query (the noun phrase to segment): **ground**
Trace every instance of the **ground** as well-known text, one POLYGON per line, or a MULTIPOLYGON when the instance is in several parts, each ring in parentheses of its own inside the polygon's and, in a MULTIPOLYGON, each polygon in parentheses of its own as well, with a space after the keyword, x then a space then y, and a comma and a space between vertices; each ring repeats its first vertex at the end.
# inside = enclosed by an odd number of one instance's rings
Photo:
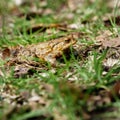
POLYGON ((60 0, 29 0, 1 0, 0 3, 0 73, 0 119, 3 120, 73 120, 120 120, 120 79, 120 35, 119 37, 120 29, 120 4, 119 0, 101 0, 60 0))

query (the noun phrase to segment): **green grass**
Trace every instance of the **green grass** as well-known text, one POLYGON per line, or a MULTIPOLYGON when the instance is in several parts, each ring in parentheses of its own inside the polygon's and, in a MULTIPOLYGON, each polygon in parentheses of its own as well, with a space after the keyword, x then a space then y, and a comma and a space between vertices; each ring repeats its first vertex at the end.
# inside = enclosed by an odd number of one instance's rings
MULTIPOLYGON (((116 71, 119 72, 119 66, 113 68, 105 75, 102 74, 104 70, 103 71, 102 63, 106 55, 107 51, 104 51, 101 53, 96 52, 96 49, 94 49, 88 54, 88 58, 82 58, 81 56, 77 58, 72 52, 69 61, 63 54, 63 63, 66 64, 62 67, 57 67, 55 74, 51 70, 52 68, 50 64, 47 65, 48 70, 35 71, 35 72, 32 76, 26 75, 23 77, 15 78, 13 74, 14 67, 10 69, 10 74, 8 75, 3 67, 4 61, 0 60, 0 65, 5 76, 0 76, 0 119, 4 116, 2 116, 5 111, 11 107, 8 103, 2 101, 2 95, 1 97, 2 92, 4 92, 15 95, 19 95, 21 92, 28 91, 30 92, 35 91, 39 95, 41 95, 44 99, 44 95, 46 102, 51 102, 50 106, 44 107, 40 105, 35 111, 30 109, 29 105, 21 106, 19 109, 17 108, 8 115, 6 120, 27 120, 33 117, 33 118, 39 116, 50 114, 51 116, 47 118, 49 120, 53 114, 57 114, 58 111, 62 120, 63 115, 67 117, 67 119, 72 120, 81 119, 79 120, 84 120, 84 110, 89 111, 86 107, 90 107, 87 103, 91 95, 97 94, 99 93, 95 93, 101 89, 108 90, 116 80, 120 78, 119 73, 118 76, 112 76, 116 71), (43 83, 48 84, 53 87, 54 91, 50 92, 43 89, 41 87, 43 83), (76 79, 73 84, 73 88, 67 84, 68 79, 72 78, 72 77, 76 76, 76 79), (66 77, 67 72, 72 72, 71 76, 66 77), (82 90, 85 86, 85 93, 83 93, 82 90), (43 76, 42 73, 46 74, 46 76, 43 76), (80 94, 84 96, 80 98, 80 94), (77 87, 77 85, 83 87, 77 87), (57 109, 57 112, 54 110, 57 109), (89 58, 92 57, 92 59, 89 58)), ((116 26, 113 21, 111 28, 106 28, 103 23, 102 18, 106 13, 111 12, 103 3, 104 2, 97 1, 93 4, 86 3, 86 5, 82 8, 80 13, 75 12, 75 18, 67 23, 72 23, 81 21, 89 21, 85 25, 78 30, 87 33, 90 39, 89 41, 84 38, 77 40, 81 43, 86 45, 84 46, 89 46, 94 44, 95 37, 97 36, 98 31, 109 29, 113 30, 116 26), (97 21, 91 22, 93 17, 101 18, 97 21)), ((8 26, 3 23, 3 28, 2 26, 3 32, 0 38, 0 45, 2 50, 5 47, 20 45, 25 45, 32 44, 56 38, 56 37, 68 33, 62 32, 49 36, 45 33, 39 35, 39 33, 33 33, 27 34, 26 30, 30 25, 30 21, 27 21, 26 19, 14 17, 13 19, 15 20, 14 27, 12 31, 12 35, 7 33, 8 26), (24 32, 22 33, 20 32, 20 28, 24 32)), ((53 15, 49 16, 35 17, 35 22, 38 23, 48 24, 53 23, 58 23, 65 20, 61 20, 55 19, 53 15)), ((120 110, 112 112, 108 111, 104 113, 100 113, 98 116, 108 119, 114 117, 120 117, 118 114, 120 110)), ((96 110, 106 108, 110 106, 114 106, 119 107, 119 99, 115 99, 115 102, 109 103, 106 105, 96 106, 96 110)), ((59 7, 60 1, 55 4, 53 4, 48 0, 49 3, 47 7, 51 8, 55 10, 59 7)), ((3 9, 5 8, 0 7, 1 12, 3 15, 3 9)), ((23 7, 22 10, 27 9, 23 7)), ((61 1, 64 2, 64 0, 61 1)), ((119 27, 118 30, 119 32, 119 27)))

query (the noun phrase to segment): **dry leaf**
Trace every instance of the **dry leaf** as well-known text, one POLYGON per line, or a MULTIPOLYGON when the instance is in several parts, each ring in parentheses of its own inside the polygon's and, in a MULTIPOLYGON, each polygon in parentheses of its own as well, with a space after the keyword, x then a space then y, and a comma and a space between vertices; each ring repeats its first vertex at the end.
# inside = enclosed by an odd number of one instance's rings
POLYGON ((99 34, 96 38, 97 43, 98 42, 102 42, 110 40, 109 39, 113 34, 111 31, 107 30, 103 31, 101 31, 97 34, 99 34))
POLYGON ((10 49, 9 48, 5 48, 2 52, 2 59, 6 59, 6 58, 10 57, 10 49))
POLYGON ((103 32, 105 33, 99 35, 99 36, 96 37, 97 41, 99 41, 100 45, 100 46, 99 50, 103 51, 103 50, 107 49, 107 53, 103 62, 103 64, 105 71, 107 71, 115 65, 119 65, 120 64, 119 60, 120 56, 120 37, 112 38, 111 37, 112 33, 108 31, 103 32))
POLYGON ((115 7, 119 8, 120 7, 120 3, 119 0, 106 0, 108 8, 109 7, 115 9, 115 7))
POLYGON ((68 1, 68 6, 73 12, 73 10, 77 10, 78 7, 82 7, 85 3, 85 1, 83 0, 68 0, 67 3, 68 1))
POLYGON ((105 48, 110 47, 108 48, 116 47, 120 47, 120 37, 116 37, 118 38, 114 38, 109 40, 110 39, 102 41, 102 46, 105 48))
POLYGON ((110 57, 107 58, 107 59, 103 61, 104 70, 106 71, 111 70, 109 69, 116 65, 120 65, 120 63, 119 59, 114 59, 110 57))
POLYGON ((120 81, 119 81, 115 82, 115 83, 111 89, 109 93, 111 99, 114 100, 118 98, 120 98, 120 81))

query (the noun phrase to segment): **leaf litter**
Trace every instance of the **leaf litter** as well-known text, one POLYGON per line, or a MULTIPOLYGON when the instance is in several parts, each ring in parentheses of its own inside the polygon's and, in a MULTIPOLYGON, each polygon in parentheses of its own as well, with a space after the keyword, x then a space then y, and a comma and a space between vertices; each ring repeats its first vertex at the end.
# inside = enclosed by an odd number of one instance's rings
MULTIPOLYGON (((57 88, 53 85, 48 83, 48 84, 43 81, 42 82, 38 79, 34 78, 28 84, 30 85, 35 84, 39 86, 37 92, 33 87, 31 91, 27 90, 22 90, 22 92, 16 93, 17 89, 17 86, 10 85, 10 83, 6 83, 6 85, 1 89, 0 94, 1 101, 0 102, 0 107, 9 106, 3 109, 7 111, 3 111, 2 119, 6 120, 13 117, 14 113, 21 116, 22 119, 45 119, 47 118, 52 120, 54 119, 58 120, 61 119, 65 120, 69 119, 63 114, 64 111, 68 111, 69 103, 68 101, 68 106, 63 105, 62 100, 67 100, 67 97, 73 98, 71 104, 75 107, 73 111, 78 119, 82 118, 87 120, 90 119, 94 119, 98 118, 103 119, 101 115, 103 112, 114 111, 118 111, 117 107, 111 106, 112 102, 116 101, 116 97, 119 98, 119 92, 120 90, 119 85, 119 81, 117 81, 113 84, 111 88, 100 87, 94 87, 97 83, 92 84, 87 86, 88 85, 83 84, 79 86, 79 81, 77 81, 81 79, 79 74, 77 77, 75 67, 71 63, 69 70, 64 71, 59 78, 57 78, 58 85, 57 88), (40 109, 48 109, 52 102, 53 96, 59 93, 55 90, 58 89, 62 97, 56 104, 56 108, 53 108, 52 112, 46 110, 41 114, 35 114, 32 116, 24 117, 24 114, 31 113, 40 109), (67 81, 61 80, 61 77, 63 80, 63 75, 67 81), (87 104, 81 104, 82 100, 87 104)), ((52 40, 46 42, 29 45, 26 46, 8 47, 2 50, 2 59, 6 61, 5 66, 7 69, 14 65, 14 77, 19 78, 24 78, 24 74, 25 75, 31 74, 31 78, 35 72, 44 70, 48 71, 55 68, 55 71, 49 73, 57 74, 56 67, 57 69, 58 65, 62 66, 63 63, 59 62, 59 65, 55 59, 60 59, 64 53, 66 57, 69 53, 70 55, 69 48, 70 50, 72 45, 73 49, 73 54, 77 56, 76 59, 81 60, 79 64, 82 67, 84 63, 88 59, 91 52, 95 50, 99 53, 107 49, 107 53, 102 63, 104 67, 109 67, 109 69, 106 74, 107 74, 112 67, 117 64, 119 66, 118 62, 119 58, 119 48, 120 44, 119 40, 119 36, 114 36, 117 38, 113 38, 114 35, 109 31, 102 31, 99 36, 97 36, 95 41, 92 45, 87 45, 82 43, 78 44, 79 39, 85 38, 83 34, 78 35, 74 34, 68 34, 65 36, 59 37, 58 39, 52 40), (118 61, 114 63, 112 60, 111 66, 107 66, 110 59, 118 61), (47 61, 52 65, 52 68, 47 68, 47 61)), ((29 28, 28 31, 33 30, 32 32, 36 31, 40 29, 50 29, 52 24, 48 25, 40 24, 29 28)), ((52 27, 57 29, 64 30, 65 33, 68 29, 64 24, 61 28, 61 24, 54 24, 52 27)), ((73 12, 77 7, 75 2, 75 6, 71 6, 69 0, 69 7, 73 12)), ((44 72, 39 72, 45 78, 44 72)), ((26 18, 30 20, 33 16, 26 18)), ((36 11, 34 15, 39 15, 36 11)), ((89 41, 90 39, 88 36, 86 39, 89 41)), ((47 32, 44 30, 41 32, 47 32)), ((65 62, 64 65, 65 67, 65 62)), ((118 72, 116 75, 117 76, 118 72)))

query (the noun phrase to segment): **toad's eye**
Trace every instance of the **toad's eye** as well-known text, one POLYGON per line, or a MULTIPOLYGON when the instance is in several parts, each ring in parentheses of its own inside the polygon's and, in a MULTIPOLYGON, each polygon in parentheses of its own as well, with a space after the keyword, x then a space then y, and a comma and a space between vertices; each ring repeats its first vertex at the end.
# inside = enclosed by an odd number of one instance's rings
POLYGON ((67 39, 66 41, 65 39, 65 43, 70 43, 71 39, 67 39))

